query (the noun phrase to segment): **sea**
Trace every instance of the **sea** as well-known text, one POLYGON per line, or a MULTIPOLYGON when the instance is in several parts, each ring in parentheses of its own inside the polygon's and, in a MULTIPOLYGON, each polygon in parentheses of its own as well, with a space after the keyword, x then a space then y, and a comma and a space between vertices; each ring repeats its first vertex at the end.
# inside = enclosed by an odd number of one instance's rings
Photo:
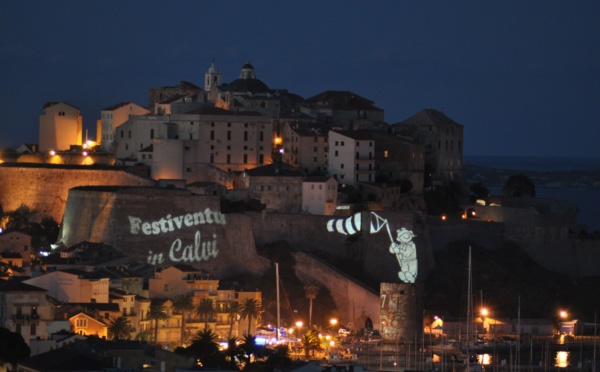
MULTIPOLYGON (((600 158, 556 157, 532 157, 510 156, 484 156, 464 155, 464 166, 471 164, 491 169, 509 170, 518 173, 528 174, 528 172, 546 172, 554 174, 558 173, 579 172, 588 178, 600 179, 600 158)), ((600 231, 600 182, 595 181, 584 187, 576 183, 549 187, 536 184, 536 197, 574 201, 578 206, 578 223, 586 226, 588 232, 600 231)), ((484 185, 490 190, 491 194, 501 194, 502 185, 489 185, 484 185)))

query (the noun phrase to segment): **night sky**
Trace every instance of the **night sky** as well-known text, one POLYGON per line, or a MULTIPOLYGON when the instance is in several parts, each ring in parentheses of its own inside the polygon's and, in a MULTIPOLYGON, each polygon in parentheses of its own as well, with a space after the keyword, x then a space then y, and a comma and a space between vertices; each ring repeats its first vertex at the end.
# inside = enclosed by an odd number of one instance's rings
POLYGON ((173 85, 185 79, 203 87, 204 74, 214 58, 226 83, 236 79, 246 59, 254 65, 257 77, 271 88, 283 88, 307 98, 326 90, 348 90, 374 101, 385 113, 386 122, 397 123, 426 107, 440 110, 465 127, 464 155, 495 155, 600 157, 600 1, 399 1, 147 1, 0 1, 0 112, 0 146, 9 147, 38 142, 39 116, 45 101, 64 101, 80 108, 91 139, 95 138, 95 124, 102 108, 127 100, 147 106, 148 88, 173 85))

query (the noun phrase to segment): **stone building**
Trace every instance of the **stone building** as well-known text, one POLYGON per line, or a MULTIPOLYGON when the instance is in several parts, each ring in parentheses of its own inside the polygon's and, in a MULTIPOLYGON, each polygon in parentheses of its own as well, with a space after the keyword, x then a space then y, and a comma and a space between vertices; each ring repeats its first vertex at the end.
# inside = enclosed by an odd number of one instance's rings
POLYGON ((242 177, 247 179, 248 194, 250 199, 257 199, 266 205, 266 209, 271 212, 290 213, 298 213, 302 207, 302 185, 304 176, 302 172, 279 163, 269 165, 255 168, 242 173, 242 177))
POLYGON ((333 215, 337 206, 338 183, 333 177, 327 176, 311 176, 306 178, 305 178, 302 184, 302 210, 307 213, 321 215, 333 215))
POLYGON ((109 303, 109 278, 98 278, 91 274, 80 270, 72 269, 50 272, 24 281, 24 283, 36 286, 45 289, 52 297, 64 302, 75 303, 85 303, 89 302, 102 303, 109 303))
POLYGON ((0 326, 4 327, 13 332, 20 333, 28 344, 31 339, 42 338, 47 338, 49 333, 47 328, 51 328, 55 322, 54 317, 55 304, 47 297, 47 291, 42 288, 24 283, 14 280, 0 283, 0 326))
POLYGON ((423 189, 425 164, 424 153, 424 145, 420 144, 409 138, 403 137, 385 132, 373 131, 372 135, 376 144, 374 153, 376 165, 376 179, 382 183, 393 183, 400 184, 410 182, 411 189, 409 192, 422 195, 423 189))
POLYGON ((327 171, 328 149, 328 137, 325 128, 301 125, 295 122, 293 123, 286 123, 283 127, 282 144, 283 148, 282 159, 285 163, 297 166, 307 174, 323 174, 327 171))
POLYGON ((463 140, 463 126, 439 111, 431 109, 424 109, 394 126, 394 133, 409 137, 425 147, 425 170, 426 176, 425 187, 447 184, 452 181, 462 182, 463 140))
POLYGON ((63 102, 49 102, 44 105, 39 122, 39 148, 41 152, 46 152, 52 150, 69 150, 72 145, 82 146, 82 117, 79 108, 63 102))
POLYGON ((359 129, 364 124, 384 121, 384 110, 375 106, 374 102, 349 91, 326 91, 312 97, 307 98, 302 108, 302 112, 317 118, 321 122, 335 126, 339 126, 347 130, 359 129))

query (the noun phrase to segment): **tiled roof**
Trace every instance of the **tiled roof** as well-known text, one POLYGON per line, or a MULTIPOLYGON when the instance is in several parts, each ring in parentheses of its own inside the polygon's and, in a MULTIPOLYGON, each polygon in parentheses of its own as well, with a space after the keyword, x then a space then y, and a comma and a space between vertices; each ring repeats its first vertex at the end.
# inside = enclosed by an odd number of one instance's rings
POLYGON ((37 355, 20 361, 18 365, 26 367, 30 370, 39 371, 101 371, 112 367, 112 365, 95 359, 75 351, 64 348, 58 348, 58 349, 37 355))
POLYGON ((64 104, 72 107, 78 110, 81 110, 77 107, 72 105, 65 102, 60 101, 56 101, 54 102, 47 102, 43 107, 44 109, 58 104, 64 104))
POLYGON ((270 164, 263 166, 257 167, 247 171, 245 172, 252 177, 303 177, 303 172, 284 164, 270 164))
POLYGON ((326 91, 305 100, 317 107, 326 107, 335 110, 355 110, 378 111, 383 111, 383 110, 374 106, 374 102, 349 91, 326 91))
POLYGON ((311 183, 325 183, 333 177, 330 176, 308 176, 304 181, 304 182, 311 183))
POLYGON ((442 112, 432 109, 423 109, 416 114, 410 117, 399 123, 399 124, 404 125, 447 125, 458 126, 462 127, 462 125, 453 120, 447 116, 442 112))
POLYGON ((17 281, 13 280, 8 280, 10 281, 0 283, 0 292, 46 292, 46 290, 38 287, 17 281))
POLYGON ((127 102, 122 102, 105 108, 100 111, 113 111, 124 106, 131 104, 131 102, 127 102))
POLYGON ((373 136, 371 131, 361 130, 357 131, 343 130, 332 130, 332 132, 338 133, 346 137, 356 140, 373 140, 373 136))
POLYGON ((246 116, 261 116, 261 114, 257 112, 251 111, 232 111, 212 106, 204 106, 201 108, 186 113, 189 114, 212 115, 225 115, 246 116))

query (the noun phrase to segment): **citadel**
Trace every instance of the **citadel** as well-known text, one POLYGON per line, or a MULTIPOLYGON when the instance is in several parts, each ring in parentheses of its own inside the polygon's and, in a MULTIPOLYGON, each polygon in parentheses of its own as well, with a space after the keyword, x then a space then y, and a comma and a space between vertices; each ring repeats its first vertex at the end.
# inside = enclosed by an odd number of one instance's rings
MULTIPOLYGON (((249 61, 242 66, 239 77, 227 84, 214 61, 206 71, 202 87, 190 82, 150 89, 147 106, 126 101, 103 109, 97 122, 96 141, 84 141, 81 110, 67 102, 48 102, 42 108, 39 124, 39 145, 22 145, 12 157, 5 156, 0 167, 0 204, 7 213, 26 205, 38 220, 48 216, 61 224, 56 248, 66 258, 74 247, 104 245, 117 255, 154 267, 149 292, 121 288, 120 297, 132 293, 161 297, 179 293, 164 279, 172 271, 193 283, 201 275, 224 278, 263 274, 272 269, 273 261, 258 253, 258 248, 282 242, 294 260, 293 273, 303 284, 316 283, 330 292, 340 322, 360 329, 381 325, 384 341, 409 336, 422 327, 422 282, 435 267, 434 252, 444 250, 450 242, 468 240, 488 249, 497 249, 504 241, 515 241, 544 268, 576 277, 597 276, 600 254, 595 241, 580 241, 570 233, 577 230, 575 204, 562 201, 495 197, 461 206, 478 218, 462 218, 460 213, 445 220, 427 210, 423 192, 463 184, 463 126, 436 109, 424 109, 395 124, 386 123, 383 110, 368 99, 349 91, 326 91, 306 99, 284 89, 273 89, 259 79, 249 61), (356 271, 347 271, 341 262, 352 264, 356 271)), ((93 271, 90 263, 67 267, 85 271, 72 277, 63 273, 65 283, 83 279, 93 271)), ((225 305, 231 300, 212 285, 206 293, 225 305)), ((48 334, 49 327, 32 335, 23 330, 26 340, 48 334)), ((0 248, 7 247, 10 233, 0 235, 0 248)), ((164 333, 159 336, 166 345, 177 337, 164 333)), ((4 317, 4 325, 17 330, 17 322, 4 317)), ((25 284, 44 286, 34 275, 25 284)), ((105 302, 93 296, 75 302, 105 302)), ((23 247, 14 246, 10 251, 28 254, 23 247)), ((137 327, 152 327, 146 320, 139 320, 137 327)), ((108 286, 92 292, 108 294, 108 286)), ((13 312, 5 303, 4 315, 13 312)), ((58 265, 55 275, 67 269, 58 265)))

